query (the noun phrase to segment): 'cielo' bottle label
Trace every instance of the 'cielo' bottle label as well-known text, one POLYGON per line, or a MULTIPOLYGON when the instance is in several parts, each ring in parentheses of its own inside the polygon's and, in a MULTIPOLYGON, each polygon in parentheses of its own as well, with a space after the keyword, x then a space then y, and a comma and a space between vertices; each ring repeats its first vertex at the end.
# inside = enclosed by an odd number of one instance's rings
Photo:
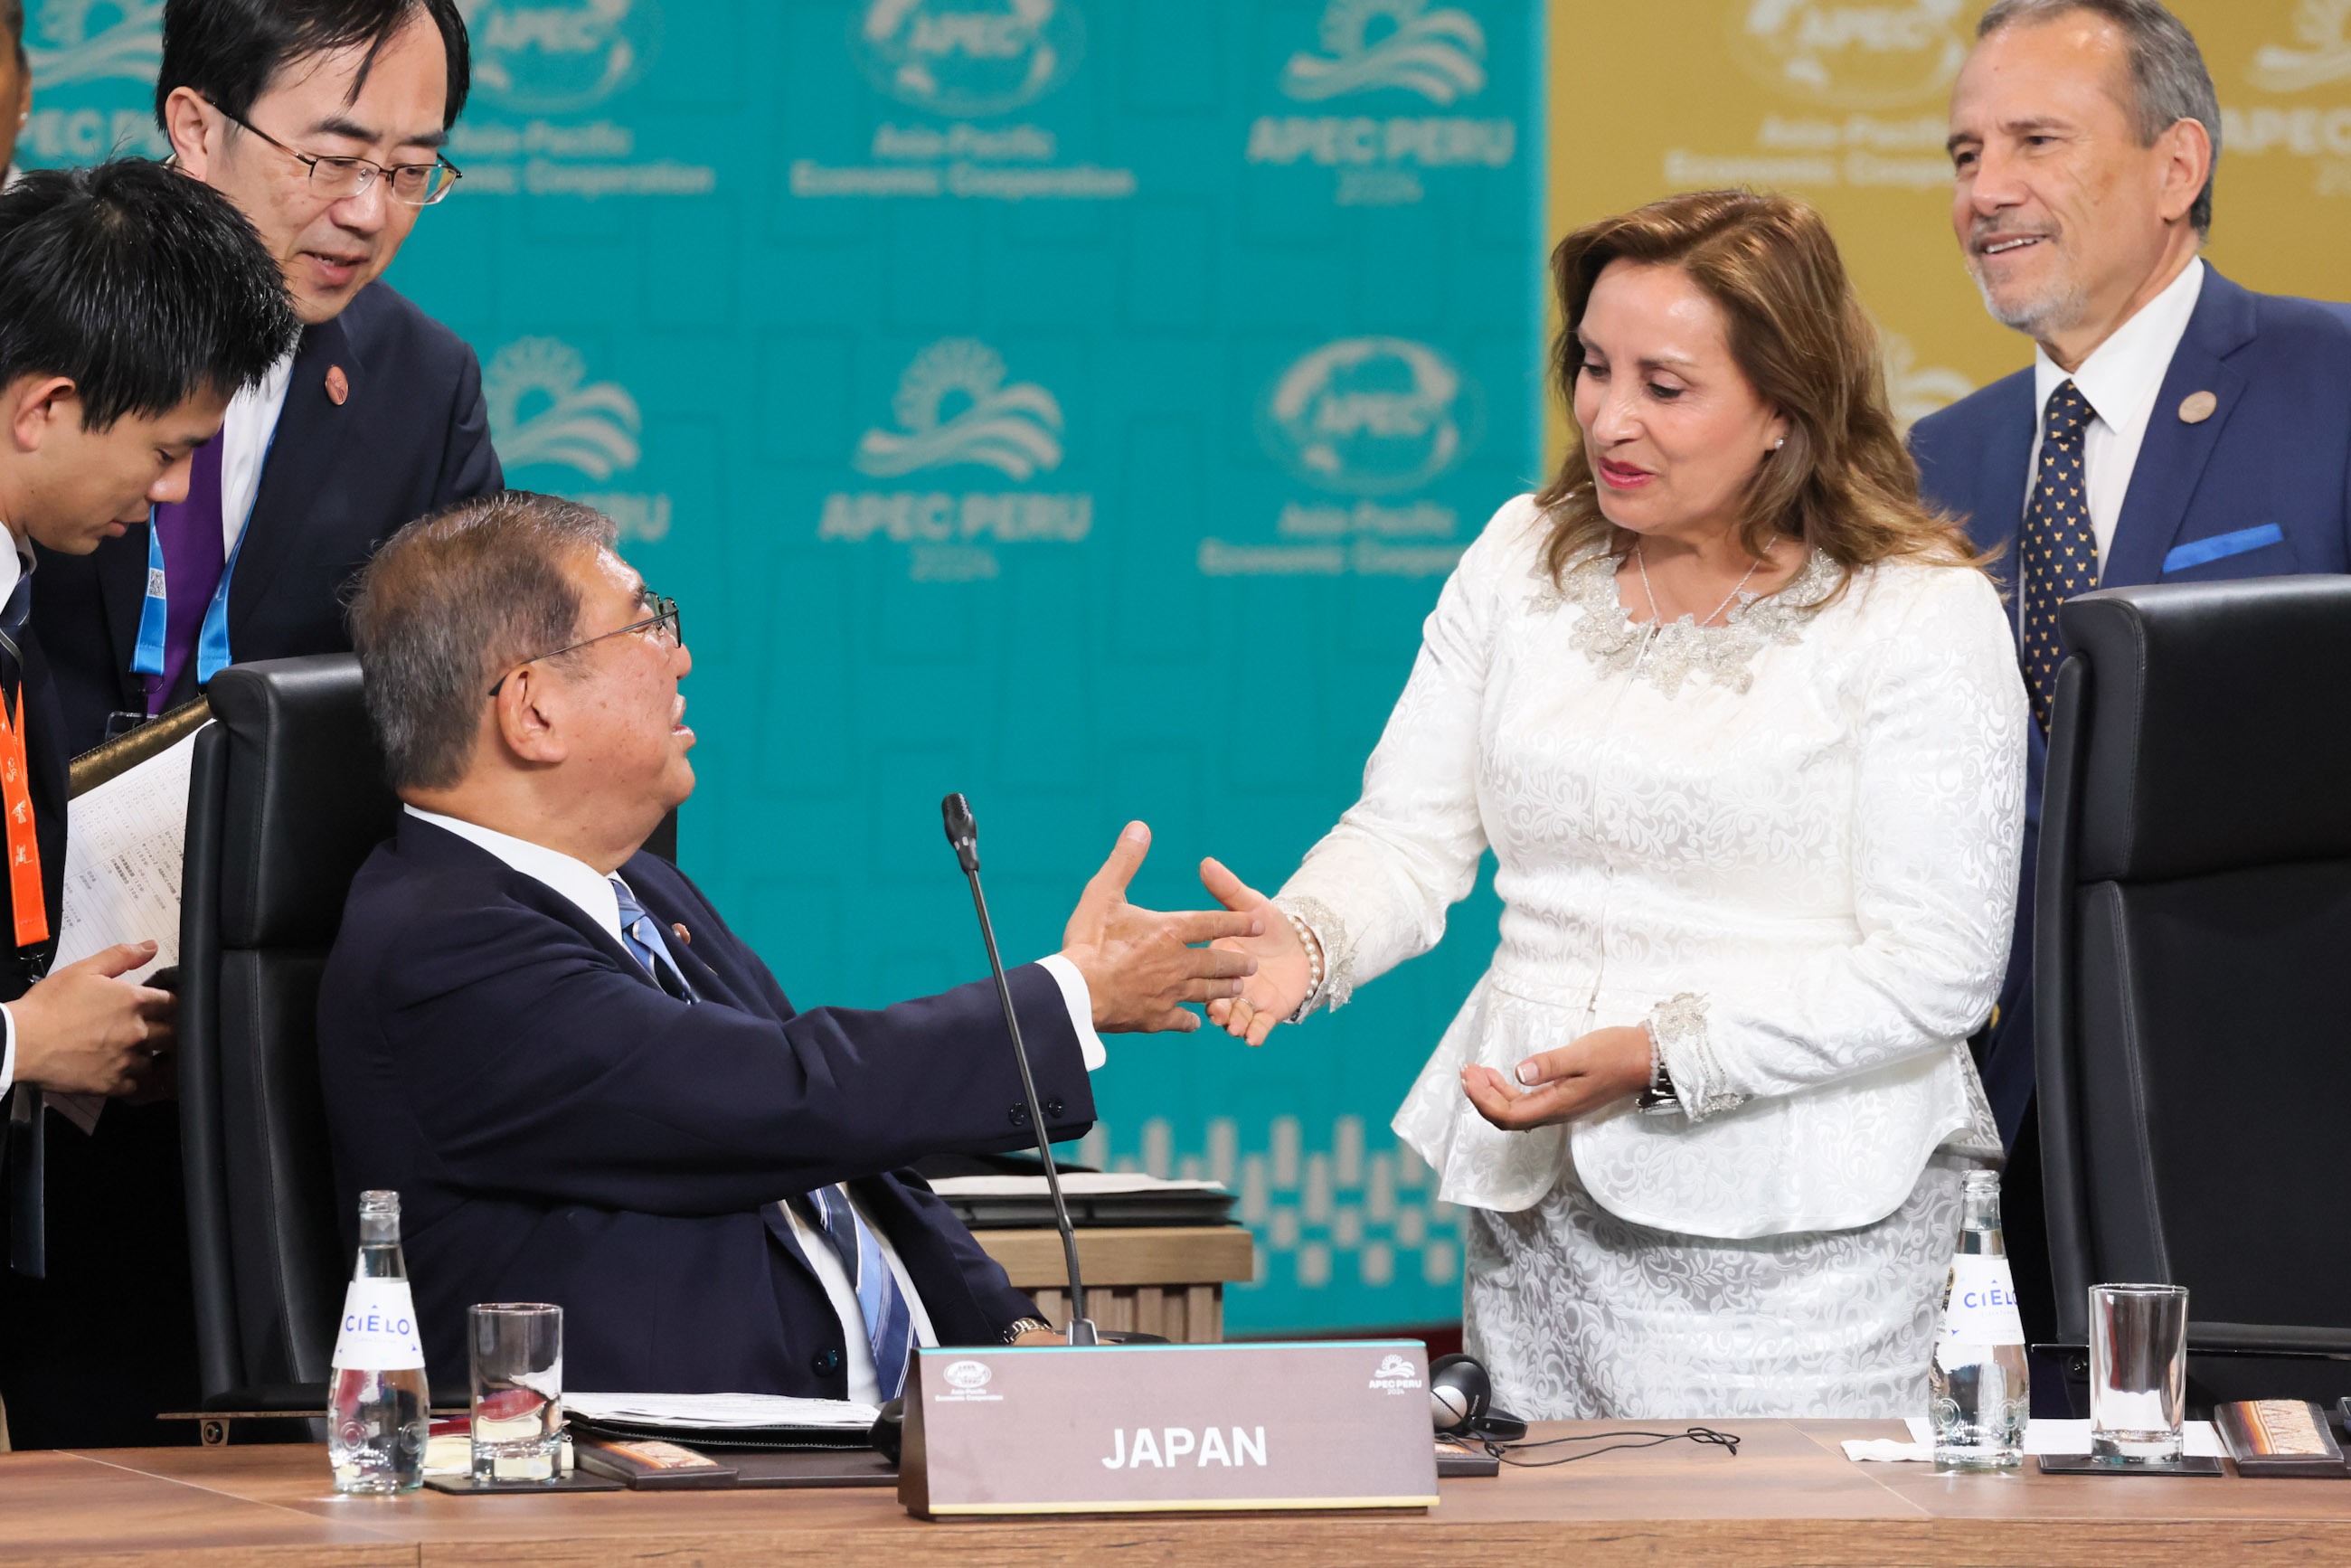
POLYGON ((2009 1260, 2005 1256, 1961 1253, 1953 1257, 1943 1339, 1945 1346, 2022 1344, 2023 1336, 2009 1260))
POLYGON ((390 1371, 424 1368, 425 1360, 416 1325, 410 1282, 406 1279, 358 1278, 349 1283, 343 1317, 330 1365, 337 1370, 390 1371))

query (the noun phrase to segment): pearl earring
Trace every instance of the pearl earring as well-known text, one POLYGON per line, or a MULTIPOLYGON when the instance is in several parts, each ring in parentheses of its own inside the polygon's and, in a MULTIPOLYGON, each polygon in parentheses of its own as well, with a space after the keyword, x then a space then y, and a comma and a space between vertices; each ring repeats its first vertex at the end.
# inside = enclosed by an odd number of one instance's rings
POLYGON ((1771 450, 1776 452, 1783 447, 1785 443, 1785 436, 1774 440, 1771 450))

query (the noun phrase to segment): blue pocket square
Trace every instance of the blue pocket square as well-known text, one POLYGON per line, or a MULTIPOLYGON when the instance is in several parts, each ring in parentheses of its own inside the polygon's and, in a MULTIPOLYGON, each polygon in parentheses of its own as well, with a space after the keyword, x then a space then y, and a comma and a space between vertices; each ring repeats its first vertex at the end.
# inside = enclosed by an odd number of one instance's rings
POLYGON ((2283 528, 2275 524, 2266 524, 2198 540, 2173 548, 2163 559, 2161 570, 2165 575, 2284 541, 2283 528))

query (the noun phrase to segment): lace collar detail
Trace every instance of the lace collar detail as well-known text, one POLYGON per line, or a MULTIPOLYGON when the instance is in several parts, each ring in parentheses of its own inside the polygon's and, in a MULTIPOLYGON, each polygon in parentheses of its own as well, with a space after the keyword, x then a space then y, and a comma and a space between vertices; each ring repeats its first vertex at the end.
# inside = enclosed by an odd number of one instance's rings
POLYGON ((1769 596, 1742 592, 1720 626, 1699 627, 1690 614, 1665 625, 1635 622, 1620 603, 1615 574, 1623 557, 1601 550, 1569 567, 1556 588, 1546 580, 1538 600, 1549 607, 1573 606, 1583 612, 1571 633, 1571 642, 1607 672, 1630 671, 1652 683, 1669 698, 1696 674, 1734 692, 1744 693, 1751 685, 1753 658, 1768 645, 1795 643, 1800 638, 1806 612, 1835 590, 1841 574, 1826 555, 1814 549, 1786 584, 1769 596))

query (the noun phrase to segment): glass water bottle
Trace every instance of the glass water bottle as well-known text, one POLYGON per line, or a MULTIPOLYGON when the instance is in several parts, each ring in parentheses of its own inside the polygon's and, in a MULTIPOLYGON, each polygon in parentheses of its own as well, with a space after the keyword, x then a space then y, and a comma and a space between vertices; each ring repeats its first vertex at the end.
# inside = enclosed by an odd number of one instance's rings
POLYGON ((2001 1228, 1997 1173, 1973 1169, 1966 1174, 1961 1231, 1947 1284, 1943 1326, 1929 1371, 1929 1406, 1936 1469, 1944 1470, 1997 1470, 2021 1467, 2030 1404, 2024 1340, 2001 1228))
POLYGON ((391 1191, 366 1191, 360 1197, 360 1246, 331 1365, 329 1450, 337 1492, 385 1494, 416 1490, 422 1480, 430 1411, 425 1364, 399 1235, 399 1195, 391 1191))

